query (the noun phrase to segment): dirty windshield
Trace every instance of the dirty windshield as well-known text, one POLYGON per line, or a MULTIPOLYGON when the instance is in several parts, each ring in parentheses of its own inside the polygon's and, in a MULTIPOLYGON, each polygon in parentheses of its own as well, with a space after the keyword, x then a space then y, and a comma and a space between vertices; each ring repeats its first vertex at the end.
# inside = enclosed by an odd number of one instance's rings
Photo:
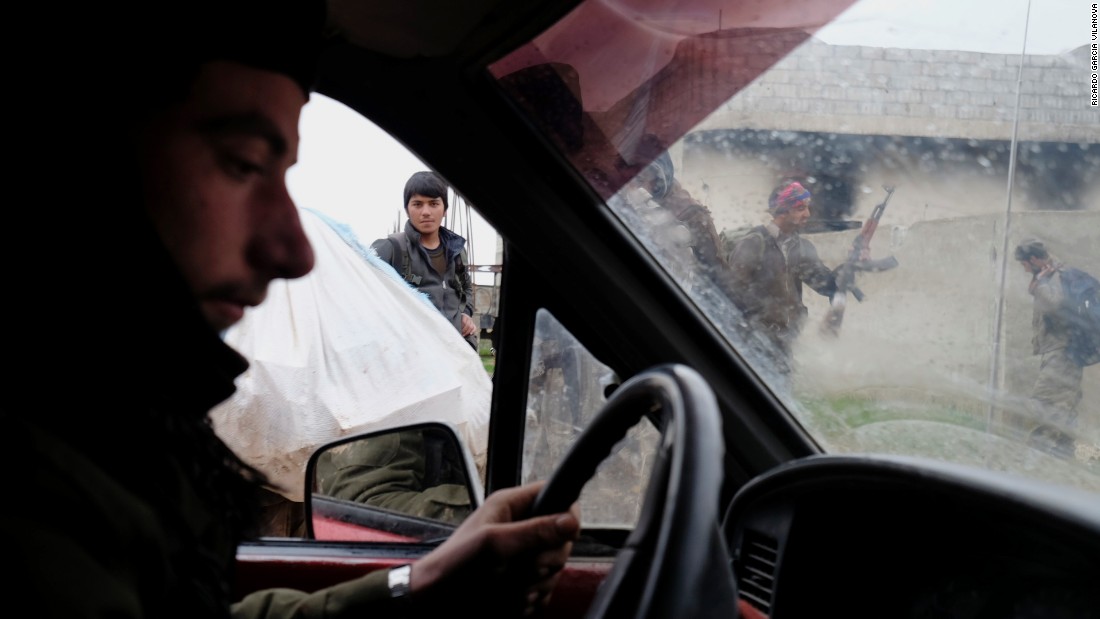
POLYGON ((894 2, 883 0, 775 4, 762 13, 755 3, 709 1, 589 0, 530 43, 491 67, 502 88, 560 150, 827 452, 873 452, 925 456, 1025 474, 1049 482, 1100 490, 1100 330, 1096 277, 1100 275, 1100 109, 1097 98, 1097 4, 1073 1, 894 2))

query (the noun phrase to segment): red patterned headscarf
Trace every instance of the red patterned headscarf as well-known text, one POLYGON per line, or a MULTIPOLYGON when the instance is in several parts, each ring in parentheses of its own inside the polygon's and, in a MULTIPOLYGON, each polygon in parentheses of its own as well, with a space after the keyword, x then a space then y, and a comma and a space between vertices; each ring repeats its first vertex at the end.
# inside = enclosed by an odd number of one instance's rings
POLYGON ((769 199, 768 211, 776 215, 787 212, 796 206, 803 202, 808 202, 811 198, 811 193, 798 182, 791 182, 781 186, 774 191, 769 199))

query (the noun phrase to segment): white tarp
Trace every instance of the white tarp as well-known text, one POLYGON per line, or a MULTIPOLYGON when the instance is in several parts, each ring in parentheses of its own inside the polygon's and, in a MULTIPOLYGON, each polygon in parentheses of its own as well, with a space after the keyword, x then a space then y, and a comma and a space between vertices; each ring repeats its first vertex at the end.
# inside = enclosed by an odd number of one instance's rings
POLYGON ((248 463, 265 473, 287 498, 302 502, 305 467, 311 453, 320 445, 346 435, 424 421, 444 421, 456 428, 480 467, 484 465, 492 384, 479 356, 424 296, 406 284, 395 271, 355 238, 350 229, 314 211, 302 209, 301 221, 316 254, 316 268, 302 279, 274 281, 264 304, 249 310, 241 321, 224 333, 225 340, 249 360, 250 368, 236 380, 237 393, 210 413, 217 434, 248 463))

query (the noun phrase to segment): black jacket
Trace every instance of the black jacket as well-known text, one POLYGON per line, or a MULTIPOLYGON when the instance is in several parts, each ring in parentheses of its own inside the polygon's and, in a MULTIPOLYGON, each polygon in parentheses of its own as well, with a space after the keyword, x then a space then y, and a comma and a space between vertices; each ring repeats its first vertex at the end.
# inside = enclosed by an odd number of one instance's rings
MULTIPOLYGON (((466 272, 462 291, 455 288, 457 262, 467 242, 463 237, 442 226, 439 231, 441 242, 444 248, 447 268, 442 275, 432 266, 426 250, 420 243, 420 233, 407 220, 403 232, 409 257, 408 269, 410 284, 429 297, 432 303, 455 327, 461 334, 462 322, 462 313, 472 317, 474 312, 474 302, 471 277, 466 272)), ((382 260, 396 268, 395 250, 388 237, 373 241, 371 246, 382 260)), ((468 269, 468 264, 462 263, 462 269, 468 269)), ((403 269, 398 269, 400 276, 403 269)))

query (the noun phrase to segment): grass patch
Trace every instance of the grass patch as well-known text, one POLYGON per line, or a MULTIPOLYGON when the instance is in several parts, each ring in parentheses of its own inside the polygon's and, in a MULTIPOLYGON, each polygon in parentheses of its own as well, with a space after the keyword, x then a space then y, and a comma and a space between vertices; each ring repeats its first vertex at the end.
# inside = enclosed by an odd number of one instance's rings
POLYGON ((809 423, 830 436, 840 436, 856 428, 869 424, 889 421, 914 420, 940 422, 980 430, 985 429, 985 420, 964 409, 935 401, 917 402, 893 399, 889 401, 863 396, 841 395, 829 397, 803 399, 802 403, 810 417, 809 423))
POLYGON ((491 341, 487 338, 480 338, 478 352, 483 366, 488 374, 492 376, 495 369, 495 357, 491 351, 491 341))

